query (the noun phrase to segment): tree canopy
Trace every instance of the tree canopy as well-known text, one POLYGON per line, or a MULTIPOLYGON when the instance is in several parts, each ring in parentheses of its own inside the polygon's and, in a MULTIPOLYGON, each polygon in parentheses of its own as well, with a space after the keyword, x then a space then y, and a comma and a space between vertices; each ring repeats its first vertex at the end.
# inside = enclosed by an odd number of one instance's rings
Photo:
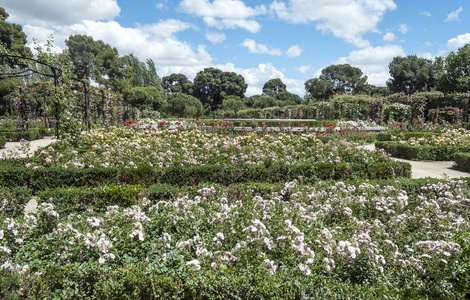
POLYGON ((9 16, 3 7, 0 7, 0 43, 6 46, 6 48, 11 50, 21 56, 28 57, 32 57, 31 49, 26 46, 27 41, 27 37, 23 30, 21 25, 13 23, 6 22, 9 16))
POLYGON ((439 86, 440 89, 445 92, 470 92, 470 44, 467 44, 462 47, 458 49, 457 53, 452 52, 445 58, 444 65, 444 69, 439 86))
POLYGON ((215 68, 206 68, 197 74, 194 80, 194 96, 200 99, 203 104, 211 107, 212 110, 219 108, 224 98, 230 95, 236 96, 243 98, 247 88, 244 77, 233 72, 224 72, 215 68))
POLYGON ((164 90, 167 94, 178 93, 183 93, 189 95, 193 95, 194 85, 184 74, 179 73, 177 74, 175 73, 168 76, 163 77, 162 80, 162 86, 164 90))
POLYGON ((409 55, 406 57, 394 57, 392 61, 389 64, 389 72, 391 77, 387 82, 388 88, 393 92, 402 92, 410 94, 420 91, 428 91, 437 86, 438 81, 438 77, 441 67, 438 59, 435 63, 432 60, 423 58, 416 55, 409 55))

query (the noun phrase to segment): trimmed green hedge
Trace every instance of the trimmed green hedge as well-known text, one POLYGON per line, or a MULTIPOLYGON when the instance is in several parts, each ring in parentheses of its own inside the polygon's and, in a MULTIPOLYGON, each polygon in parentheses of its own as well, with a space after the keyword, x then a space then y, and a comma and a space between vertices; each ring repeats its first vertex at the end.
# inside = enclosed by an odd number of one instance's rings
POLYGON ((39 128, 39 129, 28 131, 4 131, 0 132, 0 135, 6 137, 7 141, 14 142, 18 142, 23 139, 30 141, 34 140, 39 139, 47 135, 47 129, 43 128, 39 128))
POLYGON ((74 186, 98 186, 108 184, 141 184, 145 186, 158 183, 183 186, 185 185, 192 186, 208 182, 226 185, 245 182, 265 182, 270 183, 291 181, 302 176, 304 181, 313 183, 319 180, 373 179, 382 179, 411 176, 411 165, 406 163, 390 161, 386 163, 364 164, 355 163, 351 164, 343 163, 335 164, 323 163, 292 165, 284 165, 274 164, 270 166, 250 165, 241 167, 228 165, 221 166, 217 165, 195 166, 191 167, 183 166, 172 166, 168 168, 162 168, 142 167, 135 169, 103 168, 82 169, 70 168, 40 168, 36 169, 5 167, 0 169, 0 186, 12 187, 17 186, 27 186, 36 191, 48 188, 74 186))
POLYGON ((5 145, 7 141, 6 137, 2 135, 0 135, 0 149, 6 148, 5 147, 5 145))
POLYGON ((88 209, 92 209, 95 211, 106 211, 106 206, 116 205, 124 207, 129 207, 136 204, 139 197, 143 190, 142 186, 138 185, 106 185, 95 188, 83 187, 74 187, 50 189, 36 192, 36 196, 40 198, 38 202, 46 202, 54 204, 58 212, 67 214, 74 213, 80 213, 88 209))
POLYGON ((454 154, 455 167, 460 170, 470 172, 470 152, 458 152, 454 154))
POLYGON ((433 146, 424 146, 426 145, 415 146, 406 144, 402 144, 397 142, 383 141, 379 141, 374 144, 377 149, 383 149, 394 157, 412 160, 437 161, 454 160, 454 154, 458 152, 470 152, 470 145, 466 146, 449 146, 445 145, 433 146))
POLYGON ((376 137, 377 141, 391 141, 391 135, 398 136, 404 140, 409 140, 410 138, 414 138, 416 139, 425 137, 436 136, 443 134, 439 132, 405 132, 401 133, 378 133, 376 137))

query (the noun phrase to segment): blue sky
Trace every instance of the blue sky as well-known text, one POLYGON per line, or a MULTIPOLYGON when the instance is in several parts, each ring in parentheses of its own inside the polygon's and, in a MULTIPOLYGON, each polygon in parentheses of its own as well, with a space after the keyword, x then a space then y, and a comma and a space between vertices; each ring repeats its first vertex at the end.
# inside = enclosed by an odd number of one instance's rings
POLYGON ((360 68, 368 77, 368 82, 382 87, 388 78, 388 63, 396 56, 416 55, 432 59, 437 56, 444 56, 470 42, 470 8, 464 0, 432 1, 410 0, 215 0, 154 0, 150 1, 126 0, 2 0, 1 4, 11 16, 7 21, 21 24, 31 43, 33 37, 40 43, 45 42, 50 34, 54 36, 56 50, 60 51, 65 48, 64 39, 73 34, 86 34, 110 44, 119 50, 120 55, 134 53, 141 61, 151 57, 156 64, 161 77, 174 73, 182 73, 192 80, 197 73, 207 67, 214 67, 243 75, 248 85, 247 95, 259 94, 265 81, 274 78, 281 78, 291 92, 304 95, 304 81, 318 76, 323 68, 333 64, 347 63, 360 68))

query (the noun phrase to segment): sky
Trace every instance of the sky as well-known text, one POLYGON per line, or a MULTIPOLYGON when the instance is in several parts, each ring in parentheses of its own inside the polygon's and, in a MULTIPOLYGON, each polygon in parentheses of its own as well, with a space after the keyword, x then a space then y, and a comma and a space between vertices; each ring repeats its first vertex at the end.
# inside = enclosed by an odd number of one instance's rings
POLYGON ((273 78, 280 78, 287 86, 287 91, 303 96, 305 92, 304 84, 307 79, 319 77, 322 69, 333 64, 348 64, 360 68, 368 78, 368 83, 384 87, 389 76, 388 64, 396 56, 416 55, 431 59, 440 56, 445 56, 470 42, 470 6, 470 2, 462 0, 250 0, 22 0, 0 0, 0 5, 11 15, 6 21, 21 24, 31 47, 34 38, 38 43, 45 43, 52 34, 56 52, 66 48, 65 41, 70 35, 81 34, 92 36, 96 40, 101 40, 117 48, 121 56, 132 53, 142 61, 150 58, 155 62, 159 77, 167 76, 173 73, 184 73, 191 81, 203 68, 212 67, 242 75, 248 85, 247 96, 261 93, 264 83, 273 78))

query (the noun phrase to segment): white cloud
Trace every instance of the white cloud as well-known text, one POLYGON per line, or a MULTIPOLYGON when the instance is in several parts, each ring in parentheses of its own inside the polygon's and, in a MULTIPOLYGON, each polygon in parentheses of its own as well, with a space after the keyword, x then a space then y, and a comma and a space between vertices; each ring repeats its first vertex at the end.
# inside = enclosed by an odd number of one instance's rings
POLYGON ((297 94, 301 96, 305 95, 304 81, 302 80, 291 79, 286 77, 283 72, 277 69, 270 63, 264 64, 260 64, 256 67, 246 69, 242 68, 238 68, 232 63, 228 63, 223 65, 216 65, 215 67, 220 69, 224 71, 234 72, 243 76, 248 86, 247 90, 246 95, 249 96, 257 94, 261 94, 262 90, 262 86, 268 81, 275 78, 280 78, 286 85, 289 92, 297 94))
POLYGON ((455 51, 459 48, 469 43, 470 43, 470 33, 465 33, 467 34, 460 35, 455 38, 450 39, 447 43, 447 47, 449 51, 455 51))
POLYGON ((174 35, 175 33, 183 31, 190 29, 196 29, 196 27, 189 23, 184 22, 180 20, 172 19, 168 19, 166 20, 162 20, 157 23, 144 25, 137 27, 140 31, 153 35, 154 37, 158 37, 162 39, 175 38, 174 35))
POLYGON ((386 33, 382 38, 383 41, 392 41, 396 38, 395 37, 394 33, 390 32, 386 33))
POLYGON ((300 56, 303 51, 298 45, 293 45, 291 46, 290 46, 286 53, 286 56, 291 57, 296 57, 300 56))
POLYGON ((226 37, 224 33, 211 32, 207 32, 206 34, 206 38, 212 43, 214 44, 221 43, 226 39, 226 37))
POLYGON ((408 25, 404 24, 400 24, 398 30, 399 31, 403 33, 404 34, 406 34, 409 30, 409 29, 408 25))
POLYGON ((309 70, 310 72, 311 66, 307 65, 302 65, 304 66, 301 66, 297 68, 294 69, 296 70, 305 75, 306 75, 309 70))
POLYGON ((367 77, 369 83, 378 86, 384 86, 389 77, 388 66, 389 62, 396 56, 405 56, 405 51, 401 46, 395 45, 387 45, 385 46, 371 47, 355 51, 352 51, 348 57, 342 57, 336 62, 339 64, 349 64, 352 66, 360 68, 367 77))
POLYGON ((266 14, 266 9, 264 5, 257 6, 254 8, 246 6, 242 1, 236 0, 214 0, 212 3, 207 0, 183 0, 180 4, 180 8, 187 13, 196 15, 203 18, 204 22, 209 26, 221 29, 229 29, 242 28, 250 32, 254 33, 258 32, 261 27, 259 23, 252 19, 256 17, 256 16, 266 14))
POLYGON ((271 10, 281 19, 294 24, 302 24, 313 22, 317 22, 317 28, 325 32, 330 32, 335 36, 344 40, 345 42, 361 48, 369 47, 369 41, 363 39, 362 35, 368 32, 379 32, 376 26, 382 19, 383 15, 388 11, 396 9, 396 4, 391 0, 339 0, 331 1, 289 0, 288 4, 282 1, 275 0, 271 5, 271 10))
POLYGON ((81 20, 86 19, 98 21, 99 20, 111 20, 118 16, 120 12, 120 8, 115 0, 38 0, 30 1, 8 0, 2 0, 2 6, 10 15, 9 21, 16 23, 27 23, 31 25, 38 25, 51 24, 58 26, 70 25, 81 22, 81 20))
POLYGON ((459 21, 459 17, 460 13, 464 10, 463 9, 461 5, 457 10, 452 12, 448 14, 446 20, 445 18, 445 22, 452 21, 459 21))
POLYGON ((282 51, 279 49, 273 48, 275 49, 270 49, 267 45, 263 44, 259 44, 255 41, 251 39, 245 39, 243 43, 240 45, 246 47, 250 53, 257 54, 266 54, 275 56, 279 56, 282 55, 282 51))
POLYGON ((418 14, 428 17, 431 17, 431 13, 428 11, 422 11, 418 14))

